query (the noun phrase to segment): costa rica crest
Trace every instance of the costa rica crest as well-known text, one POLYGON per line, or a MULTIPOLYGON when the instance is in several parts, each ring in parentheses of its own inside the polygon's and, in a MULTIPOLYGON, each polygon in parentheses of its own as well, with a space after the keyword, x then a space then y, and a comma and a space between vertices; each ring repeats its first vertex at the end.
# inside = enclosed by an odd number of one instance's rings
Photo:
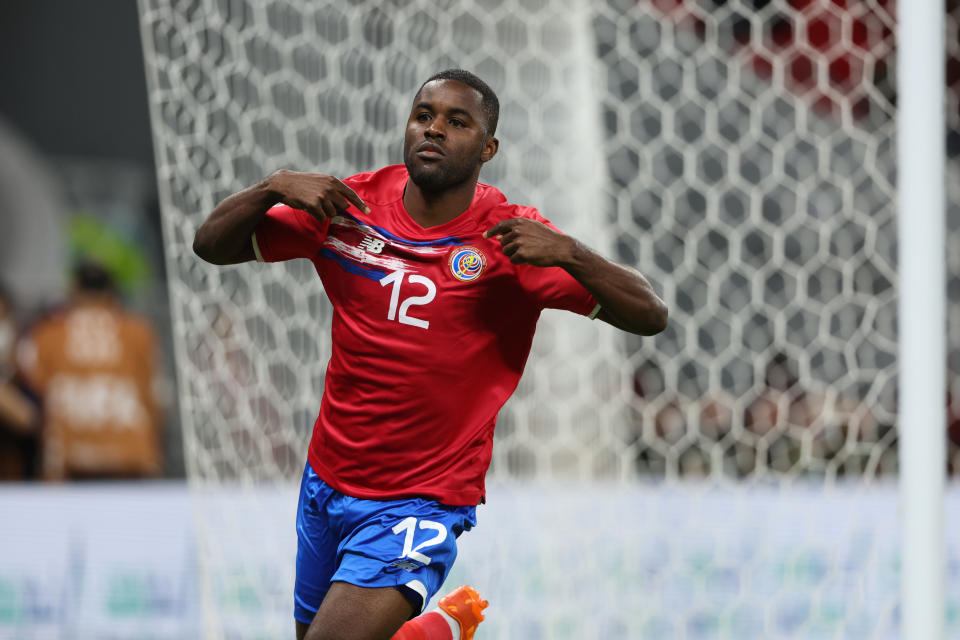
POLYGON ((477 279, 485 269, 486 261, 484 254, 478 249, 472 246, 462 246, 454 249, 450 254, 448 262, 452 275, 459 280, 465 282, 469 282, 477 279))

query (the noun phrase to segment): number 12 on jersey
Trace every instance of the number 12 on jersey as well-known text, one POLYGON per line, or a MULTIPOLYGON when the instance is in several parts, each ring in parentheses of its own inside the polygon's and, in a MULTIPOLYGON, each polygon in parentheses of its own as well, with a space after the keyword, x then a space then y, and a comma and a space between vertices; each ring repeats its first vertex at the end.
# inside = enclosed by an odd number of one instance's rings
POLYGON ((420 285, 426 288, 426 294, 417 296, 410 296, 400 302, 400 290, 404 279, 407 274, 403 271, 394 271, 379 280, 381 286, 392 285, 389 308, 387 317, 389 321, 396 320, 401 323, 425 329, 429 328, 429 321, 410 316, 408 312, 410 307, 425 305, 434 300, 436 293, 436 285, 429 278, 413 273, 406 278, 408 283, 412 285, 420 285))

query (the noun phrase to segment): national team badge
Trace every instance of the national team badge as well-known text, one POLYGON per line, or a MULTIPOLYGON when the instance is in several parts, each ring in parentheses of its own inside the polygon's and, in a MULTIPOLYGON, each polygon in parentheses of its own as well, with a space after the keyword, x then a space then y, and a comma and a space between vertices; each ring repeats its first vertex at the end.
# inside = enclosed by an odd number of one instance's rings
POLYGON ((459 281, 469 282, 477 279, 483 271, 486 265, 486 260, 482 252, 477 248, 470 246, 462 246, 454 249, 451 253, 449 259, 449 265, 452 273, 459 281))

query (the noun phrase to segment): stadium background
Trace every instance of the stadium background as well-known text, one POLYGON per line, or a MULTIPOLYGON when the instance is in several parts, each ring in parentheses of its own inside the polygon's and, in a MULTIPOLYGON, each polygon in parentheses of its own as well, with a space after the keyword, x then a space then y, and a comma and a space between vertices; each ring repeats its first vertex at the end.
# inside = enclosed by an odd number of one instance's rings
MULTIPOLYGON (((489 637, 633 637, 643 631, 685 637, 893 637, 897 624, 895 404, 895 309, 892 6, 881 2, 610 2, 590 4, 527 2, 446 3, 444 16, 430 16, 413 2, 312 5, 228 2, 143 4, 157 148, 151 146, 137 11, 127 3, 100 3, 97 8, 17 3, 4 24, 5 87, 0 106, 7 136, 25 141, 11 165, 44 164, 38 188, 10 188, 3 273, 28 307, 61 293, 65 245, 96 251, 108 237, 140 257, 124 261, 132 303, 166 329, 169 378, 180 375, 169 420, 169 476, 191 476, 190 499, 179 484, 84 491, 4 488, 5 512, 21 515, 0 565, 0 635, 52 634, 65 627, 104 631, 149 624, 160 637, 183 637, 199 624, 209 633, 276 635, 285 624, 286 547, 263 541, 289 536, 287 494, 260 487, 295 476, 314 408, 324 347, 309 327, 329 317, 319 289, 303 266, 217 271, 195 261, 185 239, 218 197, 280 166, 336 166, 344 174, 395 158, 405 102, 421 76, 467 55, 501 92, 505 152, 483 177, 519 200, 536 203, 563 227, 648 273, 673 310, 670 332, 641 342, 552 318, 538 337, 531 368, 499 426, 493 478, 500 504, 487 507, 492 524, 470 534, 456 578, 486 580, 509 605, 488 627, 489 637), (43 499, 59 505, 98 504, 137 514, 146 500, 167 517, 152 560, 98 555, 133 518, 78 524, 72 535, 36 514, 43 499), (30 583, 14 549, 44 524, 57 553, 42 581, 30 583), (545 604, 562 612, 585 599, 597 613, 588 622, 566 614, 546 624, 522 612, 545 604), (164 261, 152 154, 159 156, 167 241, 164 261), (170 332, 166 265, 180 341, 177 354, 170 332), (237 560, 258 548, 267 550, 255 567, 237 560), (64 590, 79 561, 87 580, 64 590)), ((948 172, 955 177, 958 153, 958 29, 950 19, 948 172)), ((950 252, 950 381, 958 398, 960 265, 950 252)), ((947 556, 950 637, 960 637, 958 548, 947 556)), ((956 180, 951 180, 948 247, 959 246, 956 180)))

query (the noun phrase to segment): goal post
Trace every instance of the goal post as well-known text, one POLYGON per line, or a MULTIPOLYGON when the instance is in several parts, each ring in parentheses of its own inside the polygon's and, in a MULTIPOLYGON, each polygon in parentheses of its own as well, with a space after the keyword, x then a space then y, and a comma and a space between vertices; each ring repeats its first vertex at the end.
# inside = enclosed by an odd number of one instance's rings
POLYGON ((903 587, 903 638, 945 638, 945 546, 944 491, 946 467, 945 440, 946 339, 945 170, 944 59, 945 5, 941 0, 930 0, 900 12, 898 47, 898 189, 899 269, 901 286, 899 294, 900 432, 903 587))

